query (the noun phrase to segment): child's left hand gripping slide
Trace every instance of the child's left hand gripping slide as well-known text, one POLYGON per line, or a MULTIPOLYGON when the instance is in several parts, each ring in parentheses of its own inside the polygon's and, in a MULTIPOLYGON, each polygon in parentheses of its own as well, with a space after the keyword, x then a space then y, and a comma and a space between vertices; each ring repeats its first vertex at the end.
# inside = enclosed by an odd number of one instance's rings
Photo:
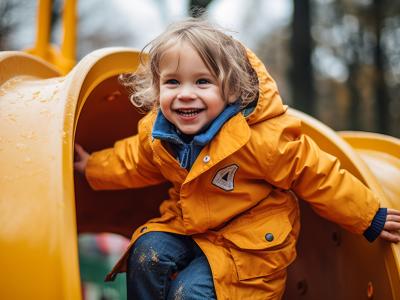
POLYGON ((396 243, 400 242, 400 211, 393 209, 388 209, 387 212, 387 216, 385 224, 383 229, 380 235, 379 236, 383 239, 392 242, 396 243))

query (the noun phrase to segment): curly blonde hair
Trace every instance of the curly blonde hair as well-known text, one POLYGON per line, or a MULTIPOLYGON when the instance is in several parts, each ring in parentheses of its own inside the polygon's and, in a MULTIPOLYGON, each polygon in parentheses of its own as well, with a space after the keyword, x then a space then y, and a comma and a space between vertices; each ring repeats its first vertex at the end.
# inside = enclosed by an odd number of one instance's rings
POLYGON ((258 80, 256 75, 248 60, 245 47, 239 42, 230 36, 226 34, 218 27, 203 19, 191 18, 169 25, 165 32, 160 35, 144 47, 140 55, 140 65, 135 73, 120 75, 120 81, 130 92, 130 99, 133 104, 143 112, 147 112, 153 108, 159 106, 160 62, 165 52, 172 46, 180 42, 187 42, 197 52, 212 74, 219 82, 222 96, 225 101, 229 101, 230 96, 235 96, 235 101, 239 98, 241 102, 241 107, 244 108, 258 96, 258 80), (144 53, 148 47, 148 54, 144 53))

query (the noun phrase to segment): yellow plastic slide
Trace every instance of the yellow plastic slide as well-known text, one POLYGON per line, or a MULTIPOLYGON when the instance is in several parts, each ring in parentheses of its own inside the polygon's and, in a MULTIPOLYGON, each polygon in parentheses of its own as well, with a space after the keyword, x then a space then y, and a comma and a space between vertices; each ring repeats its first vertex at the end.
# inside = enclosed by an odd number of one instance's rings
MULTIPOLYGON (((95 51, 84 58, 66 76, 62 76, 47 63, 30 55, 19 52, 0 52, 0 270, 0 299, 81 299, 77 242, 77 232, 114 232, 128 237, 133 228, 158 213, 156 208, 165 195, 167 186, 135 190, 94 192, 87 185, 84 179, 73 173, 73 145, 76 140, 91 152, 109 146, 116 140, 135 133, 137 122, 141 117, 130 104, 126 94, 118 85, 117 74, 134 70, 138 63, 138 52, 132 49, 110 48, 95 51)), ((285 299, 400 299, 400 246, 388 244, 380 241, 370 244, 362 237, 351 234, 316 215, 306 204, 302 203, 302 231, 298 247, 299 257, 290 268, 285 299)), ((322 148, 340 158, 344 166, 384 199, 382 205, 400 209, 400 141, 395 138, 367 133, 347 132, 338 134, 314 119, 295 110, 289 112, 304 120, 304 130, 315 139, 322 148)))

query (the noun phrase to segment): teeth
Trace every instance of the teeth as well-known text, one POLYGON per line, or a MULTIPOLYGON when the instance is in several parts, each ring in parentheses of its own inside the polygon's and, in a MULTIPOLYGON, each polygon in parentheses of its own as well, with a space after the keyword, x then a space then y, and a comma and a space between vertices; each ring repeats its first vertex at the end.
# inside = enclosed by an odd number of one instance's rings
POLYGON ((183 110, 180 109, 176 110, 177 113, 181 115, 186 116, 188 117, 197 115, 198 113, 202 111, 202 109, 193 109, 183 110))

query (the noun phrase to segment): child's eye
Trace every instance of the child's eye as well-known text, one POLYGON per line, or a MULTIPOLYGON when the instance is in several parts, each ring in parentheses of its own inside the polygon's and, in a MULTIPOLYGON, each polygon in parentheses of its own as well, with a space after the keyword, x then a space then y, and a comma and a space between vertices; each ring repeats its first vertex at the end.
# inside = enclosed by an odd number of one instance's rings
POLYGON ((196 83, 201 85, 205 84, 209 84, 211 82, 207 79, 201 78, 202 79, 198 79, 196 83))
POLYGON ((169 79, 164 82, 167 84, 178 85, 179 83, 179 81, 175 79, 169 79))

